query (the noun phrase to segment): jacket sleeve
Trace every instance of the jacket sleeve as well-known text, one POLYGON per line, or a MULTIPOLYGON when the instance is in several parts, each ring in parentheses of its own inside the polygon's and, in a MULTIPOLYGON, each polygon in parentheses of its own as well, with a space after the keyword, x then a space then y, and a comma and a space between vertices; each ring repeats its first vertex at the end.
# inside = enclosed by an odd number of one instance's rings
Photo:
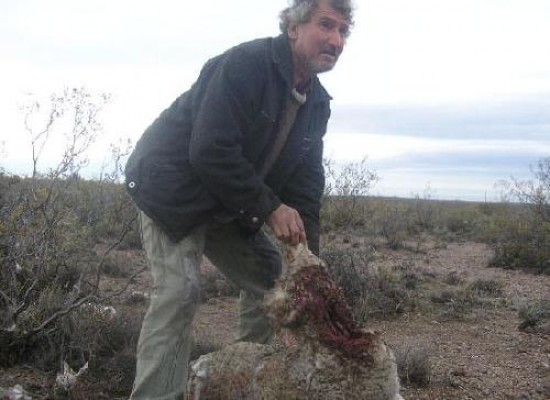
POLYGON ((323 144, 322 139, 320 136, 312 147, 303 163, 298 166, 282 190, 281 199, 284 203, 296 209, 299 213, 304 223, 309 248, 314 254, 319 255, 320 219, 321 200, 324 192, 325 182, 325 178, 323 164, 323 144))
POLYGON ((265 83, 265 65, 256 57, 233 50, 210 66, 194 99, 192 108, 194 124, 192 130, 189 155, 191 163, 207 188, 229 212, 239 217, 241 224, 252 230, 259 229, 268 215, 280 205, 281 201, 257 174, 253 165, 244 155, 244 145, 248 131, 252 125, 257 114, 265 83))

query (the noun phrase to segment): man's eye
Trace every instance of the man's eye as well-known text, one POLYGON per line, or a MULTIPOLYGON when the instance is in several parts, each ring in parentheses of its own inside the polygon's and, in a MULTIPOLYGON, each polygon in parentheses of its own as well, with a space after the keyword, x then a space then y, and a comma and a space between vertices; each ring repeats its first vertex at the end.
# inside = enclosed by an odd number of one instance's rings
POLYGON ((322 20, 320 23, 321 27, 325 29, 329 30, 333 29, 334 25, 331 21, 327 20, 322 20))
POLYGON ((341 35, 345 38, 347 38, 349 36, 350 32, 349 27, 341 27, 339 31, 341 35))

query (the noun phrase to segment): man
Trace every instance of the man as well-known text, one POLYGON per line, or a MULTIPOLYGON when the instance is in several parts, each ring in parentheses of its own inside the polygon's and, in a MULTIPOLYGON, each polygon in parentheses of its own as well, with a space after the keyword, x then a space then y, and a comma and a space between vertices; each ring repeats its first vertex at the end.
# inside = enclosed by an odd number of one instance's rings
POLYGON ((333 68, 342 52, 352 21, 351 0, 294 0, 280 15, 281 36, 241 44, 207 62, 194 85, 157 118, 140 139, 126 166, 127 189, 140 210, 143 242, 154 280, 154 286, 149 309, 144 319, 138 345, 136 378, 131 399, 138 400, 183 399, 186 385, 191 323, 199 300, 198 270, 202 255, 206 255, 227 277, 241 287, 239 340, 263 343, 270 342, 272 331, 261 307, 262 295, 272 287, 281 270, 281 256, 262 228, 266 224, 278 239, 292 246, 305 241, 316 254, 319 249, 319 213, 324 184, 322 161, 322 142, 330 112, 329 96, 315 75, 333 68))

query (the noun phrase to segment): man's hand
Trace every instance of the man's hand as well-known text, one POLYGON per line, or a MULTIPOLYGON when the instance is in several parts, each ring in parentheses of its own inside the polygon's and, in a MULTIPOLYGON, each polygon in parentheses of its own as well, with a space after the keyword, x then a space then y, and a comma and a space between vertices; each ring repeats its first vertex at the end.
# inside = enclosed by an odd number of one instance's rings
POLYGON ((266 220, 267 225, 273 230, 273 232, 278 239, 284 242, 294 246, 301 242, 306 242, 306 236, 303 222, 298 212, 294 209, 282 203, 276 210, 269 214, 266 220))

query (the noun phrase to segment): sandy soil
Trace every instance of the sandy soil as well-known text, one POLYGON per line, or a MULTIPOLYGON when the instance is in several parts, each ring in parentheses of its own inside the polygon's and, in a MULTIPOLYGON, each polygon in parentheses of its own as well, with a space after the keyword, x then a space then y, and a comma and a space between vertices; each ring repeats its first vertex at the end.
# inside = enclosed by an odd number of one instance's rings
MULTIPOLYGON (((463 320, 445 319, 433 310, 419 310, 402 314, 391 320, 370 322, 371 327, 385 332, 387 342, 396 350, 421 349, 429 355, 432 368, 430 384, 426 387, 404 386, 403 393, 404 399, 481 400, 531 399, 535 400, 550 399, 550 329, 544 329, 529 333, 518 330, 518 308, 525 302, 544 299, 550 301, 550 276, 535 275, 520 271, 513 271, 486 267, 492 253, 485 245, 474 243, 454 243, 443 245, 428 242, 421 243, 422 251, 401 250, 395 251, 384 250, 379 252, 374 262, 383 265, 404 265, 427 276, 438 277, 434 282, 452 274, 464 284, 479 279, 491 279, 499 282, 503 285, 501 296, 463 320)), ((234 339, 237 327, 237 299, 233 297, 211 298, 201 305, 195 323, 194 332, 197 342, 220 344, 229 343, 234 339)), ((20 366, 7 370, 0 370, 0 387, 11 387, 17 383, 22 384, 29 391, 39 391, 40 387, 51 386, 51 377, 42 376, 30 367, 20 366)), ((127 291, 128 294, 149 291, 151 284, 150 275, 146 272, 139 276, 127 291)), ((142 268, 144 264, 142 253, 131 253, 135 270, 142 268)), ((106 282, 105 291, 118 291, 117 282, 106 282)), ((133 311, 137 317, 143 315, 145 304, 138 304, 133 311)))

